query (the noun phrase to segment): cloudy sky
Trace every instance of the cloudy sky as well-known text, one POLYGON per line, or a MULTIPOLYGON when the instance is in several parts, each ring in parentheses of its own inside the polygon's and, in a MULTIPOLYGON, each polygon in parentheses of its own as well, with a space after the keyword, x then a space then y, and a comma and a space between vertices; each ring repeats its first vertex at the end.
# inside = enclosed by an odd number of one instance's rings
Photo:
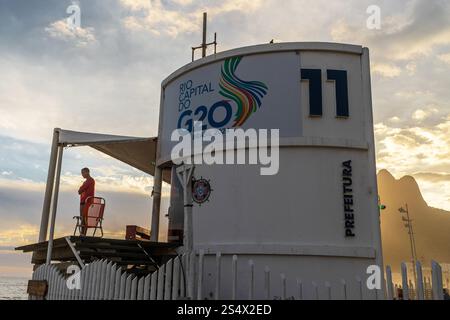
MULTIPOLYGON (((406 174, 412 175, 417 179, 429 205, 450 210, 450 2, 446 0, 400 0, 396 1, 356 0, 339 1, 321 0, 219 0, 83 0, 75 2, 81 9, 81 28, 68 28, 66 9, 73 1, 59 0, 0 0, 0 274, 17 275, 30 274, 29 257, 11 252, 13 246, 36 241, 47 169, 52 128, 57 127, 75 130, 139 136, 154 136, 157 131, 160 81, 171 72, 190 61, 190 47, 200 42, 201 13, 206 10, 209 15, 208 31, 218 33, 219 51, 237 47, 274 41, 327 41, 361 44, 371 49, 373 95, 378 169, 387 169, 398 178, 406 174), (372 4, 381 8, 381 28, 377 30, 366 28, 367 9, 372 4)), ((78 172, 81 166, 91 167, 102 195, 108 198, 108 231, 111 236, 120 234, 126 224, 149 225, 151 205, 149 193, 153 181, 150 177, 88 148, 73 148, 65 151, 62 190, 59 206, 57 235, 71 232, 73 215, 77 212, 77 187, 81 182, 78 172)))

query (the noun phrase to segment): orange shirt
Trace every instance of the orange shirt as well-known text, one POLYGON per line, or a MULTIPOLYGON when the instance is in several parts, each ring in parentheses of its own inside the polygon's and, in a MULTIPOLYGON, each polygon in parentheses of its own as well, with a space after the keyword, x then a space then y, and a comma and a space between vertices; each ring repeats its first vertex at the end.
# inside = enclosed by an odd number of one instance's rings
POLYGON ((94 197, 95 189, 95 181, 92 177, 88 177, 79 189, 80 197, 80 204, 84 204, 87 198, 90 197, 94 197))

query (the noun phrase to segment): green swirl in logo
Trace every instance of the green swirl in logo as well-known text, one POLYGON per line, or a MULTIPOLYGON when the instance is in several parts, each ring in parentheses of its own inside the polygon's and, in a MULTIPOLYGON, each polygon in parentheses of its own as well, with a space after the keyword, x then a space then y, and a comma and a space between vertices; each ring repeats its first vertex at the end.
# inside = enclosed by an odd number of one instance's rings
POLYGON ((224 97, 233 100, 237 105, 237 111, 235 116, 233 127, 241 126, 248 119, 250 115, 258 110, 262 103, 262 98, 267 94, 268 88, 265 84, 259 81, 245 81, 240 79, 235 73, 238 66, 242 58, 243 57, 233 57, 225 60, 221 70, 221 76, 219 84, 220 88, 220 94, 224 97))

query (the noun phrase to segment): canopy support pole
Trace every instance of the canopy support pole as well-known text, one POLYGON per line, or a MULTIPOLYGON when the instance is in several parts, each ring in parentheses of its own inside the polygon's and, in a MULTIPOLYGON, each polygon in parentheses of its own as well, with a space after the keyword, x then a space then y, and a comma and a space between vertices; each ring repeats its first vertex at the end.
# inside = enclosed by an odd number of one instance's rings
POLYGON ((55 128, 53 133, 53 137, 50 157, 48 173, 45 193, 42 212, 40 229, 39 236, 39 242, 46 242, 49 219, 51 202, 53 189, 54 187, 55 173, 57 161, 57 156, 59 137, 59 129, 55 128))
POLYGON ((192 213, 193 209, 192 190, 192 178, 195 167, 192 165, 184 165, 177 168, 176 172, 178 178, 181 183, 183 188, 184 208, 184 219, 183 242, 183 246, 185 251, 189 257, 193 249, 193 222, 192 213))
POLYGON ((63 146, 59 146, 58 151, 57 165, 56 172, 55 185, 53 194, 52 209, 52 216, 51 220, 49 237, 47 251, 46 264, 50 264, 51 260, 53 244, 55 224, 56 218, 57 208, 59 193, 60 180, 61 168, 62 164, 63 146))
POLYGON ((154 241, 157 242, 159 233, 160 215, 161 194, 162 184, 162 169, 155 165, 154 182, 153 193, 152 191, 153 197, 152 213, 151 228, 150 241, 154 241))

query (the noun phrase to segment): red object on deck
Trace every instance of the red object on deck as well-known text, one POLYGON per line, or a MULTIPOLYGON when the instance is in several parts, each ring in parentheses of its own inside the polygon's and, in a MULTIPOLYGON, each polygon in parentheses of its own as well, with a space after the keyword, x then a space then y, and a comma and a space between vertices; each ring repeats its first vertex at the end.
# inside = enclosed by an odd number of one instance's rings
POLYGON ((147 229, 134 225, 127 225, 126 228, 126 232, 125 239, 128 240, 150 240, 150 231, 147 229))
POLYGON ((75 227, 74 234, 75 235, 78 228, 80 235, 86 235, 87 229, 93 228, 94 230, 93 236, 95 236, 96 230, 100 229, 102 238, 103 234, 102 224, 105 206, 106 203, 104 198, 98 197, 87 197, 82 213, 82 217, 78 216, 73 217, 77 219, 77 223, 75 227))

